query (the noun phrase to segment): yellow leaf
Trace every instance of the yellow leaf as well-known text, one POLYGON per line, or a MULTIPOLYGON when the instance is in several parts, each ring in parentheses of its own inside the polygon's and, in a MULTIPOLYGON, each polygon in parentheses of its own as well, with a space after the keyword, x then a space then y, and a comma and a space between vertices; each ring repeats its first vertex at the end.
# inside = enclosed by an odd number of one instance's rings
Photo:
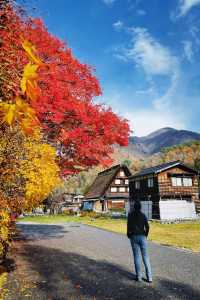
POLYGON ((5 122, 9 124, 10 126, 13 123, 15 115, 16 107, 16 105, 14 104, 9 104, 2 106, 3 110, 3 111, 5 114, 3 119, 2 122, 5 122))
POLYGON ((16 104, 18 108, 23 107, 24 104, 22 103, 24 102, 20 97, 16 97, 15 101, 16 99, 16 104))
POLYGON ((42 63, 42 62, 38 56, 37 57, 35 53, 36 51, 35 46, 30 42, 26 40, 25 40, 22 45, 23 49, 25 50, 28 57, 30 61, 34 63, 34 64, 41 65, 42 63))
POLYGON ((16 103, 16 107, 18 111, 18 113, 20 112, 32 117, 36 114, 35 113, 34 110, 30 107, 31 106, 19 97, 16 97, 15 99, 16 103))
POLYGON ((26 119, 24 119, 21 123, 21 127, 24 133, 27 133, 29 135, 33 135, 34 131, 31 125, 30 120, 26 119))
POLYGON ((28 97, 29 98, 34 101, 37 99, 38 95, 38 89, 37 84, 35 80, 28 80, 27 83, 26 90, 26 94, 28 97))
POLYGON ((19 124, 22 130, 25 134, 29 134, 38 136, 38 128, 39 122, 35 114, 35 111, 30 107, 31 106, 19 97, 15 97, 15 104, 4 103, 0 103, 0 112, 1 112, 3 116, 2 123, 4 122, 10 125, 15 121, 19 124))
POLYGON ((35 80, 37 77, 37 73, 38 65, 33 64, 29 63, 24 67, 23 76, 21 80, 20 85, 20 86, 23 93, 23 94, 25 93, 27 89, 27 85, 29 82, 29 85, 31 80, 35 80))

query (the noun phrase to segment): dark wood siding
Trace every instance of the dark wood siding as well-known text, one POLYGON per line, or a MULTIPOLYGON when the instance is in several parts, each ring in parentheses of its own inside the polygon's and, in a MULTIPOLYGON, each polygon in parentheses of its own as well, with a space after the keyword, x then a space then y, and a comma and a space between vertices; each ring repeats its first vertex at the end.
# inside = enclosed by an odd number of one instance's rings
POLYGON ((140 176, 131 178, 129 183, 130 195, 131 202, 136 200, 143 201, 151 200, 153 202, 152 208, 152 212, 153 218, 160 218, 159 211, 159 199, 190 199, 195 202, 197 213, 200 213, 200 204, 198 190, 198 177, 195 173, 191 173, 191 171, 187 171, 187 169, 181 166, 177 166, 161 172, 157 174, 147 175, 140 176), (192 186, 172 186, 172 176, 179 176, 179 173, 181 177, 187 176, 192 178, 192 186), (154 182, 154 186, 149 188, 148 185, 148 178, 150 178, 153 177, 154 182), (140 188, 136 190, 135 183, 138 179, 140 182, 140 188))
POLYGON ((116 199, 117 200, 112 199, 114 200, 108 200, 108 209, 124 209, 125 207, 125 201, 116 199))
POLYGON ((152 217, 155 218, 159 218, 159 200, 158 183, 157 176, 150 175, 148 176, 144 176, 136 178, 130 180, 129 186, 130 192, 130 200, 133 204, 133 201, 137 200, 140 201, 152 201, 152 217), (148 187, 148 178, 153 178, 153 187, 148 187), (140 183, 140 188, 138 189, 136 189, 135 185, 135 181, 137 181, 137 179, 140 183))
POLYGON ((159 195, 161 199, 169 199, 167 198, 174 199, 190 199, 194 201, 196 206, 197 212, 200 213, 199 193, 198 188, 198 176, 194 174, 191 174, 185 170, 181 169, 183 168, 176 167, 171 169, 158 174, 159 195), (192 178, 192 186, 173 186, 172 183, 172 179, 171 179, 173 174, 179 174, 184 176, 184 175, 188 176, 192 178))

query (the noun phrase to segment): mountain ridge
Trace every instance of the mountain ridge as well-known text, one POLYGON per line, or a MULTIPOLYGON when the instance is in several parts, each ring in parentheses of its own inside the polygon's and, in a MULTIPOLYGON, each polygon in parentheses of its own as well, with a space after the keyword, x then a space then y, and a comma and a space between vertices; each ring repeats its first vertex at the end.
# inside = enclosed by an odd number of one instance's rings
POLYGON ((144 157, 148 156, 153 155, 160 152, 162 148, 170 147, 188 142, 195 140, 200 141, 200 134, 196 132, 187 130, 178 130, 174 128, 169 127, 165 127, 160 129, 159 129, 145 136, 140 137, 136 136, 131 136, 129 139, 129 145, 124 150, 130 154, 135 154, 133 155, 144 157))

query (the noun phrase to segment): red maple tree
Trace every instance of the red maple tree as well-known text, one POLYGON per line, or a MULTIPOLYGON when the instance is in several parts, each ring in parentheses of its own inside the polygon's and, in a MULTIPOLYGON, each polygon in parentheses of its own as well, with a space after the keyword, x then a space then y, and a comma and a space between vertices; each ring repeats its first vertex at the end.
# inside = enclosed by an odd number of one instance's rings
POLYGON ((100 84, 94 74, 94 70, 88 65, 80 63, 73 55, 71 50, 61 41, 49 33, 41 20, 26 17, 22 17, 21 12, 14 10, 12 6, 8 5, 0 12, 0 20, 3 25, 0 33, 1 51, 0 57, 1 65, 1 75, 2 81, 1 95, 2 100, 13 99, 16 95, 20 94, 19 84, 23 69, 28 60, 22 46, 24 40, 28 41, 35 47, 37 55, 43 63, 38 67, 37 90, 34 91, 37 96, 26 99, 35 111, 43 131, 45 139, 58 148, 59 164, 61 167, 63 174, 71 174, 95 165, 102 164, 107 165, 111 162, 110 155, 112 152, 112 144, 127 145, 130 130, 127 120, 119 117, 109 108, 99 104, 94 103, 93 99, 101 94, 100 84))

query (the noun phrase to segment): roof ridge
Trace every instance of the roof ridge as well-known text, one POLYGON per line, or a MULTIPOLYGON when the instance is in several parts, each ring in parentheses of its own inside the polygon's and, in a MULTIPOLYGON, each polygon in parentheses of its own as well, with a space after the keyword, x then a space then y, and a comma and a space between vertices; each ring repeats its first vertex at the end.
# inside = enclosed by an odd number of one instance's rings
POLYGON ((124 168, 127 178, 131 173, 128 168, 125 164, 119 164, 114 166, 99 173, 98 174, 94 180, 88 191, 85 195, 86 198, 88 199, 92 197, 100 197, 105 194, 106 191, 113 180, 114 179, 121 168, 124 168))
POLYGON ((112 170, 116 168, 121 167, 121 164, 120 164, 113 166, 98 173, 98 175, 105 173, 105 174, 112 170))
POLYGON ((154 168, 158 168, 163 166, 170 165, 177 163, 181 163, 181 161, 179 160, 171 160, 173 161, 168 161, 164 163, 157 165, 147 168, 146 168, 143 170, 154 168))
POLYGON ((145 168, 136 173, 132 176, 130 177, 134 177, 146 175, 156 173, 158 173, 174 166, 178 164, 182 166, 183 167, 185 167, 196 172, 196 171, 197 170, 193 169, 180 161, 181 160, 177 160, 175 161, 171 161, 161 164, 150 167, 149 168, 145 168))
POLYGON ((121 165, 117 165, 111 168, 99 173, 98 175, 94 180, 89 190, 85 195, 87 199, 90 198, 91 198, 91 196, 88 196, 92 194, 92 198, 93 196, 94 198, 94 194, 93 190, 96 189, 96 185, 98 182, 101 184, 98 184, 98 190, 96 195, 97 197, 101 197, 105 192, 118 171, 118 169, 120 166, 121 165), (102 184, 101 179, 103 178, 104 182, 102 184), (102 187, 99 189, 100 185, 102 187), (108 172, 111 171, 112 169, 112 172, 108 172), (98 181, 100 180, 100 182, 98 181))
POLYGON ((160 169, 160 171, 163 169, 167 169, 165 168, 170 167, 176 164, 180 164, 183 165, 180 160, 175 160, 173 161, 169 161, 165 163, 157 165, 147 168, 145 168, 134 174, 132 177, 139 176, 145 174, 157 173, 160 169))
POLYGON ((161 167, 165 165, 179 163, 181 163, 180 160, 176 160, 174 161, 170 161, 160 164, 156 165, 146 168, 142 169, 144 170, 148 170, 148 169, 161 167))

